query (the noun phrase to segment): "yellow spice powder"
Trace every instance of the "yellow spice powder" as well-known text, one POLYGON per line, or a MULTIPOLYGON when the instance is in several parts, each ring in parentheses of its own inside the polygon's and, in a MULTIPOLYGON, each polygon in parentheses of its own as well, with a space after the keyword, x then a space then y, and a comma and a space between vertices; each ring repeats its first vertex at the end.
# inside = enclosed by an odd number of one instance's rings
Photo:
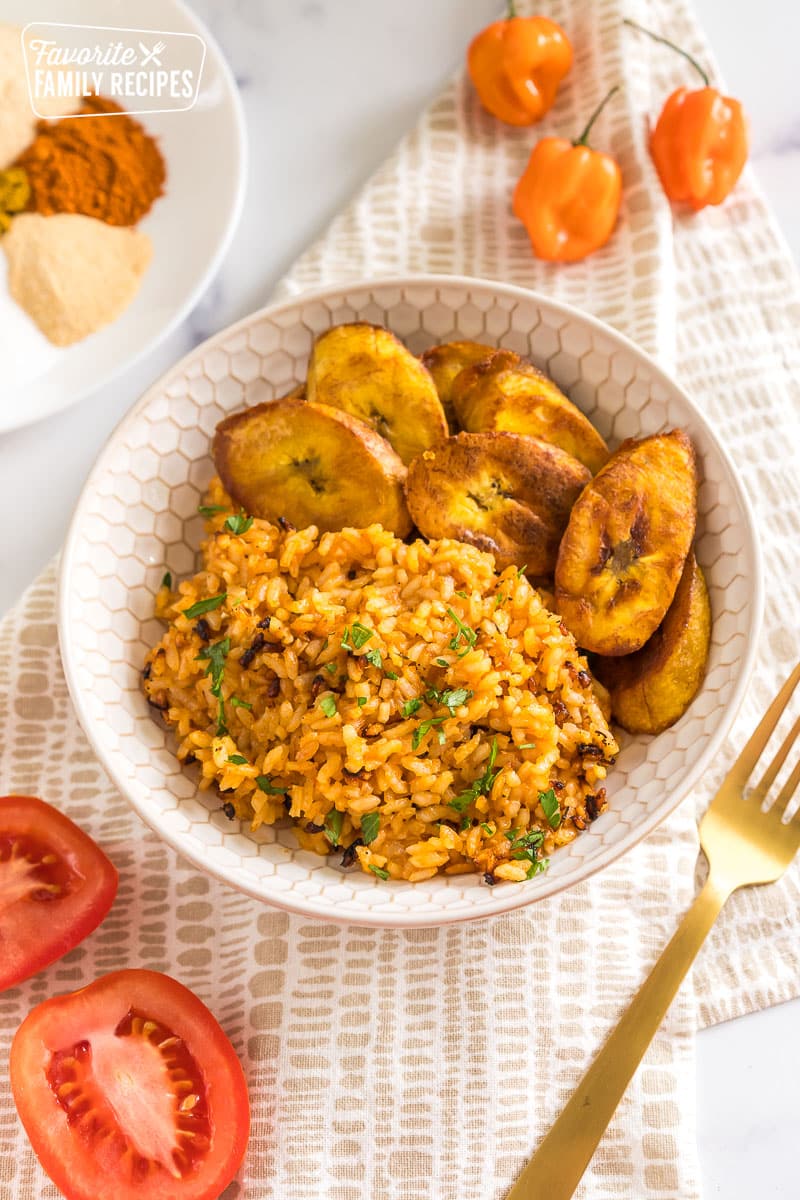
POLYGON ((29 315, 52 343, 64 347, 81 340, 119 317, 135 297, 153 253, 149 237, 135 229, 108 225, 93 218, 69 213, 46 216, 24 213, 14 218, 1 244, 8 258, 8 282, 11 296, 29 315))

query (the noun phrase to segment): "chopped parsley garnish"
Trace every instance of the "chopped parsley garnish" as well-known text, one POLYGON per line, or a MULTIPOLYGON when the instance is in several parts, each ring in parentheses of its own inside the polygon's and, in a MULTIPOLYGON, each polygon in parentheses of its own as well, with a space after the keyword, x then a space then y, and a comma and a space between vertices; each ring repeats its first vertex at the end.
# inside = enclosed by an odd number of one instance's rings
POLYGON ((440 702, 449 709, 451 715, 455 715, 455 710, 463 705, 475 694, 470 690, 461 687, 443 692, 439 698, 440 702))
POLYGON ((221 593, 217 595, 197 602, 185 610, 183 610, 183 615, 190 619, 201 616, 222 606, 227 598, 227 593, 221 593))
POLYGON ((460 827, 460 831, 463 832, 470 828, 473 819, 468 816, 463 816, 460 827))
POLYGON ((367 697, 363 696, 357 696, 357 706, 362 707, 367 704, 367 697))
POLYGON ((458 650, 462 639, 467 643, 464 649, 460 651, 459 657, 463 657, 476 644, 478 635, 476 631, 469 626, 462 622, 458 616, 452 608, 448 607, 447 612, 451 619, 456 623, 458 631, 449 643, 449 649, 456 651, 458 650))
POLYGON ((365 845, 367 845, 374 841, 378 834, 380 825, 380 818, 377 812, 365 813, 361 818, 361 822, 360 826, 362 839, 365 845))
POLYGON ((357 621, 351 626, 351 635, 354 649, 359 649, 369 640, 374 636, 374 631, 357 621))
POLYGON ((243 708, 247 710, 252 710, 252 703, 244 701, 237 696, 232 696, 229 701, 234 708, 243 708))
POLYGON ((389 880, 389 872, 379 867, 369 863, 369 870, 373 872, 375 875, 384 880, 389 880))
POLYGON ((325 835, 332 847, 338 847, 344 818, 344 814, 338 810, 334 809, 326 815, 324 823, 324 831, 325 835))
POLYGON ((517 578, 519 579, 523 577, 527 570, 527 563, 518 569, 517 574, 517 578))
POLYGON ((286 788, 280 787, 273 785, 270 776, 262 775, 258 775, 255 781, 261 791, 268 795, 286 795, 286 788))
POLYGON ((447 803, 458 812, 462 812, 481 795, 485 795, 489 793, 499 773, 493 770, 497 754, 497 737, 493 739, 485 770, 481 776, 472 783, 468 789, 458 795, 447 803))
POLYGON ((521 836, 517 829, 506 832, 504 836, 511 842, 511 859, 528 862, 527 879, 545 871, 548 865, 549 860, 539 859, 538 854, 544 840, 544 833, 540 830, 533 830, 521 836))
POLYGON ((330 674, 336 674, 338 667, 336 662, 329 662, 324 667, 325 671, 330 674))
MULTIPOLYGON (((357 621, 350 627, 345 627, 340 643, 341 647, 352 652, 361 648, 374 636, 375 632, 357 621)), ((371 649, 366 652, 363 657, 370 664, 378 668, 382 667, 382 655, 379 649, 371 649)))
MULTIPOLYGON (((422 721, 412 736, 412 749, 417 750, 421 741, 434 726, 441 725, 445 719, 444 717, 437 717, 422 721)), ((444 741, 444 735, 440 732, 440 744, 444 741)))
POLYGON ((221 505, 199 505, 197 511, 204 517, 210 517, 219 513, 227 510, 227 506, 221 505))
POLYGON ((446 668, 450 666, 449 662, 445 659, 440 657, 435 659, 435 664, 441 667, 446 668))
POLYGON ((228 517, 224 523, 224 528, 233 534, 240 535, 246 532, 251 528, 254 518, 245 514, 243 510, 238 514, 228 517))
POLYGON ((400 713, 404 718, 408 718, 418 711, 421 706, 422 702, 419 698, 413 698, 404 703, 400 713))
POLYGON ((228 756, 227 761, 228 763, 236 765, 248 765, 248 761, 243 755, 238 754, 228 756))
POLYGON ((488 836, 494 836, 495 831, 489 824, 485 823, 481 823, 481 828, 484 833, 488 836))
POLYGON ((562 817, 559 802, 554 790, 551 788, 544 792, 539 792, 538 798, 550 826, 554 830, 558 828, 561 823, 562 817))
POLYGON ((328 694, 321 697, 319 703, 320 708, 326 717, 333 717, 337 711, 337 703, 335 698, 332 694, 328 694))
POLYGON ((166 571, 163 576, 161 582, 161 587, 166 587, 171 590, 173 581, 171 573, 168 571, 166 571))
POLYGON ((458 590, 454 593, 460 598, 467 599, 468 595, 466 591, 462 590, 458 590))
POLYGON ((526 743, 520 744, 517 748, 521 750, 530 749, 534 749, 537 747, 537 743, 533 742, 526 743))
POLYGON ((506 598, 505 594, 501 591, 496 597, 494 606, 495 610, 505 602, 506 598))
POLYGON ((208 646, 196 656, 196 660, 209 660, 205 673, 211 676, 212 685, 211 690, 213 695, 220 697, 225 666, 225 662, 230 649, 230 639, 226 638, 208 646))
POLYGON ((388 679, 395 681, 399 679, 399 675, 392 671, 387 671, 385 674, 388 679))

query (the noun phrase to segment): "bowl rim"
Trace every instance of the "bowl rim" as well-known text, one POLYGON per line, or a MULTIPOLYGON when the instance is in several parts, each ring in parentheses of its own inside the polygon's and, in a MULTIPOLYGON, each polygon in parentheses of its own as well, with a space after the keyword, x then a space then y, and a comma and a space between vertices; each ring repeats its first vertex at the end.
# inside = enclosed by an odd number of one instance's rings
POLYGON ((519 909, 569 890, 613 864, 660 826, 691 792, 722 745, 740 709, 754 665, 762 623, 764 604, 763 558, 750 499, 716 427, 657 361, 628 337, 591 314, 532 289, 479 277, 425 273, 348 280, 302 291, 251 312, 194 347, 166 371, 142 395, 112 431, 95 460, 80 493, 71 518, 59 564, 56 605, 59 646, 66 682, 81 728, 109 778, 143 822, 182 857, 204 873, 266 905, 307 917, 335 923, 377 928, 424 928, 479 920, 519 909), (256 887, 232 878, 233 874, 185 846, 179 834, 161 829, 130 795, 124 771, 117 764, 117 758, 96 735, 77 677, 77 665, 69 633, 70 580, 75 553, 81 534, 83 505, 119 435, 134 424, 153 399, 164 394, 166 383, 185 365, 260 319, 277 317, 299 305, 376 288, 451 287, 488 290, 504 296, 541 304, 566 317, 583 322, 598 333, 611 338, 646 364, 654 380, 680 396, 708 437, 727 470, 741 512, 754 563, 747 648, 719 724, 681 783, 665 801, 611 845, 601 861, 584 861, 566 884, 556 876, 538 876, 536 889, 531 892, 523 885, 495 889, 491 901, 476 912, 449 914, 447 909, 394 912, 389 905, 359 914, 338 915, 330 904, 325 906, 317 893, 306 895, 291 892, 292 902, 284 901, 280 894, 266 898, 256 887))

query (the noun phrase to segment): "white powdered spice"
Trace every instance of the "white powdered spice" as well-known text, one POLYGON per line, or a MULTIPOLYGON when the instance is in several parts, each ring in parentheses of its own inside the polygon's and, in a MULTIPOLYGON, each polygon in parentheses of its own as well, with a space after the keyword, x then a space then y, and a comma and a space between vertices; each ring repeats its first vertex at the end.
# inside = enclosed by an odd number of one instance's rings
POLYGON ((8 282, 11 296, 27 312, 50 341, 60 347, 79 341, 117 318, 133 300, 152 256, 152 244, 146 235, 132 228, 111 226, 93 218, 75 214, 42 215, 27 212, 14 218, 9 231, 1 240, 8 259, 8 282))
MULTIPOLYGON (((8 25, 0 25, 0 169, 4 169, 13 162, 34 138, 38 119, 31 106, 22 51, 20 28, 8 25)), ((80 99, 54 98, 40 101, 37 106, 43 116, 67 115, 80 107, 80 99)))

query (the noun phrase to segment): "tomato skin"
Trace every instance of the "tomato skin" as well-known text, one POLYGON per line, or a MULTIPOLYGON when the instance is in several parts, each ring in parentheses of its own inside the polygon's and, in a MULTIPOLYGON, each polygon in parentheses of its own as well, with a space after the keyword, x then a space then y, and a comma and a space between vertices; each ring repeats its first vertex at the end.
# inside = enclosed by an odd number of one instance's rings
POLYGON ((113 864, 91 838, 64 814, 38 798, 23 796, 2 796, 0 800, 0 840, 28 839, 58 858, 60 875, 68 884, 61 894, 45 901, 28 896, 10 901, 3 894, 3 878, 8 879, 11 864, 0 855, 0 992, 30 977, 74 948, 98 927, 107 914, 117 893, 118 874, 113 864))
MULTIPOLYGON (((19 1028, 12 1043, 9 1062, 11 1087, 17 1109, 41 1166, 68 1200, 90 1200, 113 1195, 114 1200, 216 1200, 234 1177, 243 1159, 249 1133, 249 1100, 242 1066, 229 1040, 208 1008, 186 987, 170 977, 150 970, 133 969, 113 972, 75 992, 52 998, 34 1008, 19 1028), (138 1011, 172 1031, 199 1065, 212 1130, 208 1149, 179 1180, 158 1167, 139 1179, 131 1179, 119 1157, 115 1160, 102 1147, 109 1144, 85 1136, 79 1124, 71 1125, 47 1075, 55 1056, 69 1047, 104 1037, 118 1028, 130 1011, 138 1011)), ((159 1099, 147 1092, 144 1098, 156 1107, 159 1099)))

